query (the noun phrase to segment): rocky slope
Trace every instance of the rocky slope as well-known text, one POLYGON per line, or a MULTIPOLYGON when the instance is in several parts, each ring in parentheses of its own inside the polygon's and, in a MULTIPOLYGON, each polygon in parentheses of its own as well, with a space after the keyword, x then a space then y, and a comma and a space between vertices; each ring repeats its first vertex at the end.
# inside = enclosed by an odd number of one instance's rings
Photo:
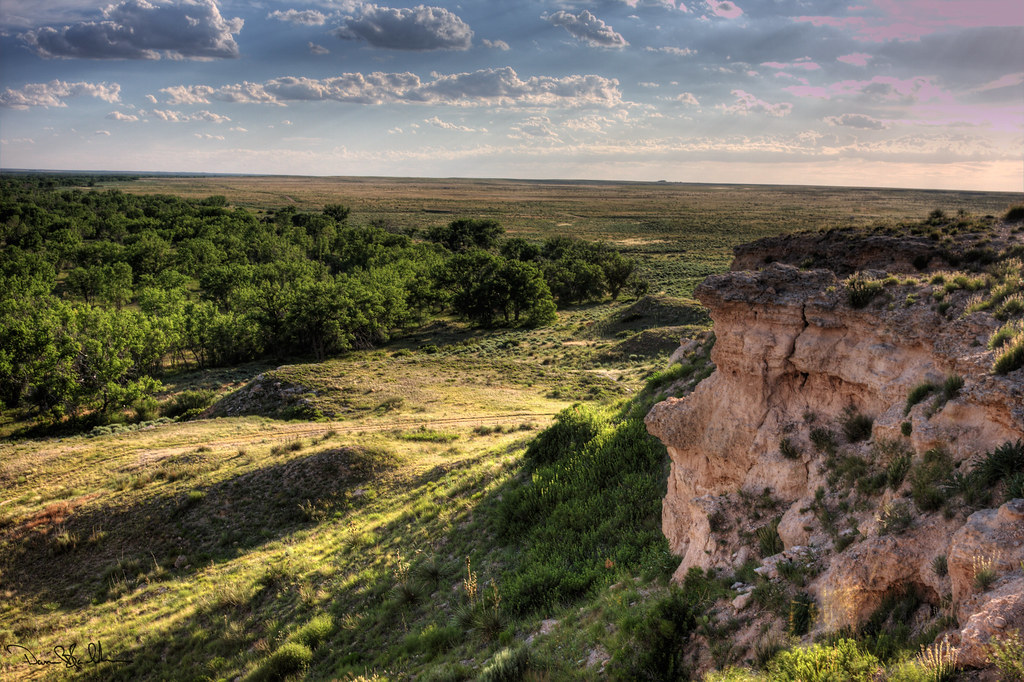
MULTIPOLYGON (((756 553, 757 538, 770 535, 776 518, 783 551, 762 559, 758 573, 779 581, 778 563, 804 566, 811 577, 805 588, 816 601, 818 631, 859 625, 895 590, 914 589, 937 615, 941 605, 956 616, 956 629, 963 629, 963 662, 982 664, 984 642, 998 629, 1024 625, 1024 502, 998 508, 1005 495, 1005 482, 957 495, 955 481, 964 482, 986 453, 1024 437, 1024 368, 999 377, 992 373, 993 353, 985 344, 1000 323, 987 313, 963 314, 978 295, 955 290, 943 293, 944 305, 938 305, 937 285, 913 278, 889 278, 866 307, 853 307, 849 288, 838 276, 866 266, 907 273, 915 256, 920 266, 934 252, 918 238, 901 250, 889 237, 847 241, 845 250, 817 260, 832 269, 802 270, 779 261, 787 246, 771 242, 762 253, 740 247, 733 272, 708 278, 695 293, 713 317, 716 342, 711 356, 718 370, 686 397, 659 402, 647 417, 648 430, 667 445, 672 462, 663 510, 663 531, 682 560, 676 575, 680 580, 691 567, 736 569, 756 553), (979 561, 992 563, 997 580, 984 591, 974 585, 979 561), (927 394, 916 404, 907 398, 916 391, 927 394)), ((822 237, 795 238, 809 244, 822 237)))

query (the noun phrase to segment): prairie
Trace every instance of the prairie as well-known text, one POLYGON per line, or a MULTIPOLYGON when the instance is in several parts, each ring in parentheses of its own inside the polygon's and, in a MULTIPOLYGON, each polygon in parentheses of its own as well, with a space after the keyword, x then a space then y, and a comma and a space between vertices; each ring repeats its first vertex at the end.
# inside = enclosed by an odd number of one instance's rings
MULTIPOLYGON (((539 679, 589 679, 607 663, 607 674, 630 680, 647 624, 676 596, 666 580, 676 565, 660 535, 660 500, 665 488, 665 450, 642 431, 642 417, 655 400, 685 392, 712 370, 705 352, 669 370, 666 359, 681 340, 711 329, 706 313, 689 296, 704 276, 728 269, 734 245, 785 232, 918 220, 933 209, 1001 215, 1014 196, 996 193, 699 185, 362 178, 160 177, 96 185, 141 194, 162 193, 194 198, 223 194, 229 204, 260 212, 291 206, 312 211, 337 201, 353 209, 348 222, 421 232, 459 217, 492 218, 514 236, 536 241, 561 234, 611 242, 636 259, 652 284, 649 296, 561 307, 553 324, 535 329, 482 329, 451 318, 407 326, 379 349, 350 351, 317 364, 298 357, 207 370, 166 368, 162 404, 188 389, 213 390, 220 403, 191 421, 155 420, 70 433, 52 429, 25 412, 5 411, 0 456, 0 670, 5 679, 477 679, 515 679, 527 669, 539 679), (580 447, 568 471, 553 471, 545 453, 580 447), (523 501, 524 491, 540 480, 550 498, 523 501), (89 644, 102 644, 102 655, 90 657, 89 644)), ((701 588, 712 597, 729 586, 711 577, 701 588)))

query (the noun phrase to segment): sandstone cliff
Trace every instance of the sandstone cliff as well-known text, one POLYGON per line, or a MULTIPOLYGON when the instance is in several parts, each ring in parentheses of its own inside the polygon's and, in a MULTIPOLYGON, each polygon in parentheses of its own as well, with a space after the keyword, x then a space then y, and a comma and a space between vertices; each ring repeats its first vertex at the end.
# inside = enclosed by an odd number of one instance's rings
MULTIPOLYGON (((806 589, 817 601, 819 630, 860 624, 892 590, 914 588, 929 604, 951 606, 967 638, 971 619, 1009 592, 1000 609, 1024 611, 1019 595, 1024 584, 1024 522, 1011 511, 995 511, 1006 492, 1003 483, 958 495, 954 482, 964 483, 985 453, 1024 437, 1024 368, 999 377, 992 373, 993 352, 985 346, 1000 322, 987 313, 964 314, 979 295, 953 289, 947 292, 925 279, 876 277, 878 294, 866 307, 855 308, 840 276, 865 265, 912 272, 909 260, 930 261, 935 251, 918 239, 902 250, 889 238, 868 240, 826 260, 831 269, 806 270, 774 261, 758 271, 735 271, 706 279, 695 295, 711 311, 716 339, 711 358, 718 369, 688 396, 658 403, 647 417, 648 430, 667 445, 672 462, 663 510, 663 529, 673 551, 682 558, 676 577, 681 578, 690 567, 735 569, 755 552, 751 547, 775 515, 784 552, 766 559, 758 572, 777 579, 776 564, 806 564, 813 576, 806 589), (977 557, 997 557, 999 582, 988 597, 969 587, 977 557), (744 501, 756 496, 770 501, 752 515, 744 501), (915 391, 926 394, 917 404, 907 400, 915 391)), ((737 266, 755 267, 783 258, 771 251, 767 257, 739 248, 737 266)), ((977 647, 970 662, 979 663, 977 647)))

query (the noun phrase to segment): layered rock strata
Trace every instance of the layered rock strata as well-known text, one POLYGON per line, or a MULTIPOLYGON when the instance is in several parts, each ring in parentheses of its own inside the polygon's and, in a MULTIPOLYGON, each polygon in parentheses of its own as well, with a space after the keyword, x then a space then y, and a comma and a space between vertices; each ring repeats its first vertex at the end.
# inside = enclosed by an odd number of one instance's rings
MULTIPOLYGON (((896 285, 866 309, 853 309, 837 276, 829 270, 806 271, 774 262, 758 272, 738 271, 710 277, 696 290, 696 296, 711 312, 716 340, 711 356, 717 370, 688 396, 658 403, 647 417, 647 429, 666 444, 672 461, 663 509, 663 529, 673 552, 681 556, 677 579, 692 567, 735 567, 739 548, 716 537, 711 524, 723 501, 743 490, 748 495, 769 491, 784 511, 778 530, 786 550, 809 544, 819 556, 822 571, 809 587, 835 626, 862 621, 895 585, 912 584, 936 605, 951 588, 958 602, 965 598, 948 577, 937 576, 932 563, 938 555, 950 555, 951 571, 957 565, 952 540, 965 519, 935 513, 918 515, 910 531, 894 536, 882 531, 875 511, 861 512, 854 533, 859 540, 844 548, 832 542, 815 521, 812 510, 827 484, 823 453, 812 444, 809 433, 817 425, 836 425, 853 412, 873 418, 872 442, 898 442, 918 460, 933 447, 947 451, 957 466, 1008 441, 1024 438, 1024 369, 1001 377, 991 375, 992 355, 985 343, 997 324, 987 315, 962 316, 949 320, 930 304, 928 285, 896 285), (947 402, 924 401, 905 414, 909 392, 924 381, 940 385, 953 374, 965 379, 963 388, 947 402), (789 458, 780 453, 782 439, 787 440, 789 458)), ((887 490, 874 506, 909 503, 906 484, 902 490, 887 490)), ((868 457, 865 443, 848 446, 868 457)), ((960 613, 963 624, 971 615, 960 613)))

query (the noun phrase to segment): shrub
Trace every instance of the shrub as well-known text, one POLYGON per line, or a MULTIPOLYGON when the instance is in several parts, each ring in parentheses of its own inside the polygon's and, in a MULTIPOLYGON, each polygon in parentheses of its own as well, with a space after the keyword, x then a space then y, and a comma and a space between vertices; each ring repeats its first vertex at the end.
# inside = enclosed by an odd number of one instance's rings
POLYGON ((281 680, 306 668, 312 661, 313 655, 311 650, 308 646, 295 642, 286 642, 275 651, 266 661, 260 669, 262 679, 273 680, 281 680))
POLYGON ((912 434, 913 430, 913 424, 909 421, 905 421, 901 423, 901 434, 906 437, 908 437, 912 434))
POLYGON ((316 616, 294 633, 291 638, 294 641, 314 649, 327 639, 333 629, 333 618, 326 613, 316 616))
POLYGON ((211 390, 186 390, 177 395, 170 403, 164 405, 162 411, 165 416, 173 418, 181 417, 187 419, 198 414, 213 404, 216 397, 216 392, 211 390))
POLYGON ((937 556, 932 560, 931 565, 934 573, 940 577, 945 577, 948 573, 948 563, 947 556, 943 554, 937 556))
POLYGON ((976 589, 981 592, 985 592, 989 589, 999 576, 995 568, 995 562, 991 558, 980 556, 973 556, 972 564, 974 575, 973 580, 973 584, 976 589))
POLYGON ((779 450, 781 455, 787 459, 799 459, 801 455, 800 450, 793 444, 789 438, 782 438, 779 443, 779 450))
POLYGON ((913 407, 922 401, 931 393, 937 389, 935 384, 929 382, 925 382, 915 386, 908 395, 904 410, 904 415, 908 415, 913 407))
POLYGON ((858 274, 853 276, 846 280, 845 285, 847 292, 847 298, 850 306, 856 309, 865 308, 884 288, 882 281, 865 278, 858 274))
POLYGON ((949 455, 944 449, 935 448, 925 453, 922 462, 912 468, 910 473, 912 498, 917 506, 921 511, 933 511, 942 506, 946 499, 940 487, 952 473, 952 461, 949 455))
POLYGON ((902 484, 911 466, 911 454, 908 452, 896 456, 887 466, 885 472, 887 485, 894 490, 899 488, 902 484))
POLYGON ((851 406, 844 411, 843 432, 850 443, 856 442, 870 438, 873 426, 873 418, 861 413, 851 406))
POLYGON ((653 602, 645 614, 634 622, 627 622, 623 628, 627 641, 613 655, 608 671, 613 679, 669 680, 686 679, 686 670, 684 660, 686 649, 683 645, 697 626, 697 617, 704 610, 706 590, 700 586, 706 579, 701 569, 691 569, 684 580, 683 587, 671 586, 667 594, 653 602))
POLYGON ((555 418, 555 423, 529 443, 524 458, 534 467, 555 462, 560 458, 582 449, 585 444, 592 440, 608 422, 592 410, 581 405, 575 405, 561 411, 555 418))
POLYGON ((840 639, 830 646, 819 644, 796 648, 779 653, 768 665, 769 678, 774 682, 832 682, 838 680, 854 682, 869 682, 880 667, 878 659, 870 653, 861 650, 855 641, 847 639, 840 639))
POLYGON ((1024 472, 1024 441, 1019 440, 1014 443, 1007 442, 986 454, 976 467, 977 474, 986 485, 992 486, 1003 480, 1007 479, 1020 472, 1024 472))
POLYGON ((1024 367, 1024 333, 1019 333, 1011 340, 1006 343, 1004 348, 997 356, 992 367, 992 373, 999 375, 1004 375, 1021 368, 1024 367))
MULTIPOLYGON (((1024 641, 1018 631, 994 636, 990 641, 988 647, 988 660, 1001 672, 1004 682, 1024 682, 1024 641)), ((1024 215, 1020 218, 1024 221, 1024 215)))
POLYGON ((487 665, 482 670, 477 682, 519 682, 530 668, 530 651, 525 645, 515 648, 505 648, 498 651, 487 665))
POLYGON ((834 435, 829 429, 822 427, 816 427, 810 431, 810 440, 818 452, 833 452, 836 447, 836 443, 834 435))
POLYGON ((768 524, 757 529, 755 533, 758 540, 760 550, 763 557, 768 557, 779 553, 784 550, 783 542, 778 532, 778 528, 781 518, 776 518, 768 524))
POLYGON ((1024 333, 1024 321, 1017 320, 1003 325, 996 330, 989 339, 987 345, 988 349, 998 349, 1018 336, 1024 333))
POLYGON ((1019 204, 1010 207, 1004 215, 1003 220, 1008 223, 1015 223, 1024 222, 1024 205, 1019 204))
POLYGON ((904 503, 898 502, 896 503, 886 503, 881 506, 878 513, 878 529, 879 535, 884 535, 889 534, 896 535, 902 533, 910 527, 913 521, 913 517, 909 507, 904 503))
POLYGON ((1006 492, 1005 497, 1006 501, 1019 498, 1024 498, 1024 470, 1006 479, 1006 492))

